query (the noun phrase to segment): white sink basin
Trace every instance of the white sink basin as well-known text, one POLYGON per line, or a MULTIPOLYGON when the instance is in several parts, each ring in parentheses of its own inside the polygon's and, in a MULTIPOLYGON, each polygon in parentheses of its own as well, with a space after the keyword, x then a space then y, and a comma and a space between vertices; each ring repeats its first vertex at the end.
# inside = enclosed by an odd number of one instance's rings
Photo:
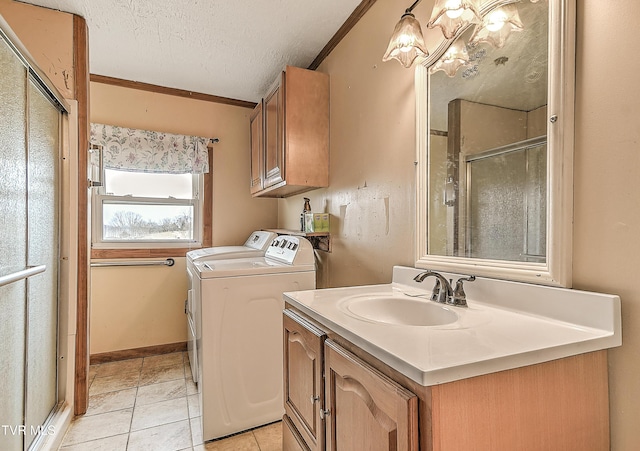
POLYGON ((356 317, 371 321, 395 325, 418 326, 438 326, 453 323, 458 319, 458 315, 448 308, 429 300, 398 296, 379 295, 369 294, 370 295, 353 296, 344 300, 343 307, 347 312, 356 317))

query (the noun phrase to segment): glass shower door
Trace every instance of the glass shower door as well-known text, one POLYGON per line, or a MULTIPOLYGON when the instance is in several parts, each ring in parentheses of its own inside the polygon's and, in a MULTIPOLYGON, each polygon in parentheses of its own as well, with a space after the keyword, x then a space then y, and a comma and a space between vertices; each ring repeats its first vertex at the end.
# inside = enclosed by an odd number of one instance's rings
MULTIPOLYGON (((26 266, 26 239, 27 229, 26 206, 26 102, 27 78, 26 69, 3 40, 0 39, 0 102, 1 106, 0 138, 0 277, 10 276, 24 270, 26 266)), ((22 450, 23 436, 18 429, 24 422, 25 339, 26 319, 26 282, 23 279, 0 286, 0 380, 3 386, 0 398, 0 418, 5 430, 0 430, 0 450, 22 450)))
POLYGON ((27 387, 25 424, 28 432, 25 439, 27 446, 40 434, 48 433, 43 427, 57 403, 57 360, 58 302, 59 201, 58 160, 60 136, 60 113, 30 80, 28 88, 28 105, 29 129, 28 134, 27 209, 28 236, 27 253, 27 266, 47 265, 43 274, 27 279, 27 387))
POLYGON ((535 139, 513 145, 508 149, 470 157, 467 161, 466 182, 467 189, 466 240, 465 253, 470 257, 527 262, 546 262, 546 141, 535 139))
POLYGON ((2 388, 0 399, 0 451, 25 450, 34 445, 38 437, 48 434, 47 422, 58 405, 57 357, 58 331, 59 188, 59 168, 61 112, 43 92, 22 61, 0 35, 0 102, 2 106, 0 126, 0 381, 2 388))

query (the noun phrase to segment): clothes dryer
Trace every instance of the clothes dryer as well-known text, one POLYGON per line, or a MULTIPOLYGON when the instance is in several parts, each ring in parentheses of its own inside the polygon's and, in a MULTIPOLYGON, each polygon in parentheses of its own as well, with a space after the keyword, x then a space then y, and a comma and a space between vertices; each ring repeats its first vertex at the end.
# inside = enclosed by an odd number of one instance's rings
POLYGON ((192 376, 195 383, 198 379, 197 368, 196 342, 196 327, 195 320, 197 307, 193 301, 194 287, 194 275, 195 271, 194 262, 201 261, 208 261, 224 259, 231 259, 264 256, 266 250, 272 242, 277 236, 275 232, 261 231, 253 231, 243 245, 229 246, 220 246, 189 251, 186 255, 186 263, 188 282, 187 298, 185 302, 185 313, 187 317, 187 325, 188 339, 187 343, 188 353, 192 376))

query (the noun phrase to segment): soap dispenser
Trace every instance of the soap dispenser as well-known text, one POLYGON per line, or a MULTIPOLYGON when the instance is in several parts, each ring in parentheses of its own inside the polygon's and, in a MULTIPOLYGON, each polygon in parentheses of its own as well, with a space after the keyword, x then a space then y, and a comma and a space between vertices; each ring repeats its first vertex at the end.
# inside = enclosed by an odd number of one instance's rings
POLYGON ((301 232, 305 232, 305 216, 307 213, 311 213, 310 199, 305 197, 304 198, 304 204, 303 209, 300 220, 300 230, 301 232))

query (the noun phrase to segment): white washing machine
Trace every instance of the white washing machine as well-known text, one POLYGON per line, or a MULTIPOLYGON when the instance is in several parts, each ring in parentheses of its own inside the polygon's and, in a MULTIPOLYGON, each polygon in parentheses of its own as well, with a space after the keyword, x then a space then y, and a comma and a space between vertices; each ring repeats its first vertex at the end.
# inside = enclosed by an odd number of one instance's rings
POLYGON ((222 259, 231 259, 264 256, 267 249, 273 240, 277 237, 276 233, 264 231, 254 231, 247 239, 243 245, 235 246, 221 246, 194 250, 187 252, 186 256, 188 284, 187 300, 185 302, 185 313, 187 317, 188 340, 187 345, 190 364, 193 379, 196 383, 198 375, 197 370, 196 338, 197 334, 196 313, 196 305, 193 300, 194 298, 194 277, 195 271, 194 262, 199 261, 210 261, 222 259))
POLYGON ((194 286, 197 332, 198 389, 201 413, 202 436, 205 441, 215 439, 280 420, 283 414, 283 357, 282 312, 284 305, 282 292, 315 289, 315 264, 312 246, 305 238, 291 236, 279 236, 273 240, 264 257, 193 262, 198 282, 194 286))

